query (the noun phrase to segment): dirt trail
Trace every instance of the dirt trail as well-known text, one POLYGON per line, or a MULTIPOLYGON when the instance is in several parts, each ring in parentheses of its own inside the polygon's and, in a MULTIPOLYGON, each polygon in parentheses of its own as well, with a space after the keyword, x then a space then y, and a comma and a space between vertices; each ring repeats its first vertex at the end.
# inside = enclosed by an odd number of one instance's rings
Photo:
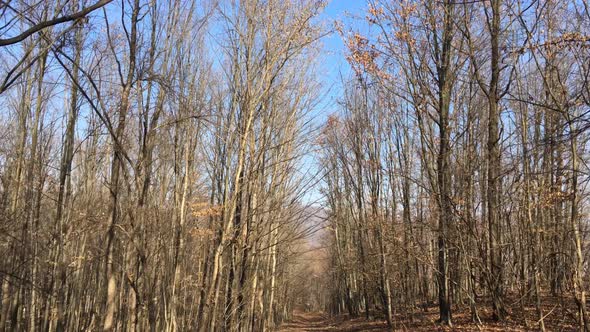
POLYGON ((352 320, 332 319, 324 313, 315 312, 307 313, 299 311, 295 311, 292 320, 282 325, 279 331, 282 332, 293 332, 314 331, 318 332, 338 331, 349 332, 372 331, 377 332, 382 331, 386 331, 386 327, 383 322, 377 321, 352 320))

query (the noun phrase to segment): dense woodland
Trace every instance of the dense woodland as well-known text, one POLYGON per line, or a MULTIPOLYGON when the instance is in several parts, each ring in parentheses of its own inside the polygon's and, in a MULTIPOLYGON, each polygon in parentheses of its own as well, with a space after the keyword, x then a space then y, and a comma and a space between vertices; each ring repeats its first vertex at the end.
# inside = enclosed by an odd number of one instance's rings
POLYGON ((308 186, 299 166, 310 136, 306 115, 316 102, 318 89, 312 75, 318 50, 316 43, 325 32, 315 19, 324 4, 313 1, 226 2, 125 0, 110 2, 82 18, 47 27, 15 43, 11 39, 28 32, 33 25, 72 15, 94 5, 91 1, 1 1, 2 102, 0 216, 2 297, 0 326, 7 330, 60 330, 215 331, 268 330, 288 316, 301 283, 294 284, 297 242, 310 231, 304 223, 309 213, 300 201, 308 186), (214 49, 207 49, 205 39, 215 39, 214 49))
POLYGON ((357 77, 345 86, 340 113, 329 118, 321 135, 321 162, 325 174, 323 190, 327 198, 328 220, 333 234, 331 271, 334 288, 330 296, 332 312, 371 315, 371 308, 380 308, 390 325, 395 325, 394 313, 418 311, 436 302, 441 323, 451 325, 455 305, 468 308, 472 322, 503 321, 509 316, 525 315, 524 308, 533 307, 536 313, 527 328, 545 330, 544 319, 555 310, 567 308, 562 318, 589 332, 590 323, 586 307, 586 290, 588 286, 588 139, 590 95, 590 3, 586 1, 531 1, 509 0, 473 1, 423 1, 370 1, 364 18, 373 29, 369 34, 338 27, 348 44, 348 57, 357 77), (553 307, 545 309, 548 300, 553 307))
POLYGON ((468 323, 475 329, 498 324, 542 331, 566 328, 590 332, 590 316, 585 303, 590 286, 589 255, 590 1, 579 0, 367 0, 363 10, 336 22, 325 15, 326 0, 0 0, 0 331, 273 331, 292 318, 294 312, 304 310, 384 322, 387 329, 411 329, 420 312, 437 313, 429 328, 448 328, 468 323), (331 84, 322 77, 328 36, 341 37, 350 72, 331 84))

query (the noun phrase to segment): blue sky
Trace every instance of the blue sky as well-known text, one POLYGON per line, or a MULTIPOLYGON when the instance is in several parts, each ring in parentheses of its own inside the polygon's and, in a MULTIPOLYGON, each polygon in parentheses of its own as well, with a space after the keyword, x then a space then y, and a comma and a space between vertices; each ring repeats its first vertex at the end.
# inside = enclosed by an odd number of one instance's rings
MULTIPOLYGON (((330 106, 335 105, 341 90, 341 76, 346 79, 350 73, 350 68, 345 59, 345 48, 341 36, 337 33, 333 33, 323 38, 324 50, 324 54, 322 54, 320 73, 325 88, 331 87, 330 92, 326 99, 322 102, 323 108, 318 115, 320 122, 326 115, 337 111, 330 106)), ((351 26, 357 28, 365 23, 361 20, 355 18, 362 17, 367 5, 365 0, 331 0, 320 17, 328 27, 332 28, 336 21, 344 22, 347 27, 351 26)))
MULTIPOLYGON (((351 70, 345 58, 346 51, 341 36, 335 31, 322 39, 323 51, 319 58, 317 75, 325 91, 320 102, 310 115, 313 119, 313 124, 318 126, 323 124, 327 116, 339 111, 338 101, 342 95, 342 78, 346 79, 350 78, 351 70)), ((367 5, 366 0, 328 0, 328 5, 317 19, 329 29, 333 29, 335 21, 342 22, 348 28, 366 30, 367 26, 363 18, 367 5)), ((213 60, 214 65, 218 65, 219 41, 225 32, 223 28, 213 23, 207 39, 214 46, 208 49, 213 60)), ((303 168, 314 174, 317 170, 314 153, 310 153, 304 157, 303 168)), ((106 10, 112 23, 117 22, 120 17, 119 6, 107 6, 106 10)), ((304 200, 309 203, 318 201, 321 197, 318 188, 314 186, 307 194, 304 200)), ((102 12, 98 11, 95 15, 98 23, 103 23, 102 12)))
MULTIPOLYGON (((335 32, 323 38, 323 52, 320 57, 318 69, 318 77, 327 93, 322 95, 322 99, 310 116, 312 116, 314 125, 322 125, 325 121, 328 115, 339 112, 339 107, 337 101, 342 97, 342 84, 341 80, 350 78, 351 70, 345 58, 346 49, 341 36, 335 32)), ((357 18, 364 16, 365 9, 367 5, 365 0, 331 0, 319 18, 325 24, 327 28, 332 29, 336 21, 343 22, 346 28, 351 27, 355 30, 365 30, 366 26, 365 21, 357 18)), ((303 169, 308 170, 313 174, 318 171, 316 161, 316 154, 310 153, 303 158, 303 169)), ((318 185, 310 189, 304 197, 304 203, 313 204, 322 200, 318 185)))

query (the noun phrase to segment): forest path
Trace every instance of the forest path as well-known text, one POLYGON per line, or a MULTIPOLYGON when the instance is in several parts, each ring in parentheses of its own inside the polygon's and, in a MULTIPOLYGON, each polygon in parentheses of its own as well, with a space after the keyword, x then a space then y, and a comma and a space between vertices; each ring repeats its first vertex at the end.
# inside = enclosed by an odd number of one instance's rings
POLYGON ((350 320, 334 318, 330 318, 327 314, 319 312, 312 312, 308 313, 301 311, 295 311, 292 319, 281 326, 278 332, 302 332, 313 331, 318 332, 341 331, 349 332, 372 331, 376 332, 381 331, 386 331, 386 327, 382 323, 378 321, 350 320))

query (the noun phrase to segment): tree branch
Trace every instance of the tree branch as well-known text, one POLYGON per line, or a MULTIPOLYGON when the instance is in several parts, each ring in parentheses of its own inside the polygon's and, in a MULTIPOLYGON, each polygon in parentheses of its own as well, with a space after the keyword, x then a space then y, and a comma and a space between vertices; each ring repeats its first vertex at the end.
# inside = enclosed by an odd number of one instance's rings
MULTIPOLYGON (((99 2, 76 13, 56 18, 36 24, 18 35, 17 36, 5 39, 0 39, 0 47, 15 44, 22 41, 33 34, 45 28, 70 21, 72 21, 83 17, 95 10, 100 8, 113 1, 111 0, 100 0, 99 2)), ((5 1, 0 1, 0 4, 5 4, 5 1)))

